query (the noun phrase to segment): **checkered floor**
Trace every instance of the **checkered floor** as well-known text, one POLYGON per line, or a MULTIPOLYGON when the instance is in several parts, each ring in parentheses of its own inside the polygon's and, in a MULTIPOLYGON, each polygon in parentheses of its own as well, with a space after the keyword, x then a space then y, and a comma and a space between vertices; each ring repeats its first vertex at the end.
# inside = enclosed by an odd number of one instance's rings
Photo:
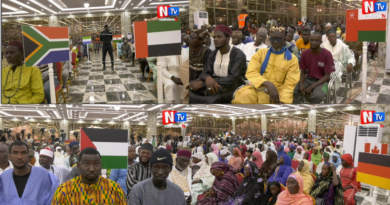
MULTIPOLYGON (((369 195, 369 189, 363 187, 361 191, 361 192, 356 193, 355 198, 357 201, 356 205, 371 205, 371 202, 368 201, 363 198, 369 195)), ((378 189, 377 205, 390 205, 390 201, 388 197, 386 197, 386 190, 379 188, 378 189)))
MULTIPOLYGON (((387 104, 390 100, 390 73, 386 73, 384 67, 377 66, 377 60, 369 60, 368 64, 367 75, 367 85, 368 85, 366 93, 366 102, 368 103, 387 104)), ((347 98, 344 100, 345 89, 344 83, 336 93, 338 103, 357 104, 361 104, 362 94, 361 92, 362 88, 362 73, 360 72, 353 80, 352 84, 352 88, 348 92, 347 98)))
MULTIPOLYGON (((120 104, 141 104, 139 103, 150 104, 157 103, 157 93, 152 76, 151 75, 148 84, 148 73, 145 73, 145 78, 141 78, 142 74, 141 74, 138 62, 137 61, 135 66, 131 66, 132 62, 114 62, 114 70, 111 70, 111 61, 108 54, 106 58, 106 70, 103 72, 102 58, 102 54, 95 54, 91 53, 91 63, 87 63, 85 58, 83 63, 78 66, 79 76, 76 75, 76 81, 73 82, 66 94, 66 103, 81 103, 90 104, 94 103, 101 104, 107 103, 120 104)), ((59 101, 63 104, 63 99, 59 101)))

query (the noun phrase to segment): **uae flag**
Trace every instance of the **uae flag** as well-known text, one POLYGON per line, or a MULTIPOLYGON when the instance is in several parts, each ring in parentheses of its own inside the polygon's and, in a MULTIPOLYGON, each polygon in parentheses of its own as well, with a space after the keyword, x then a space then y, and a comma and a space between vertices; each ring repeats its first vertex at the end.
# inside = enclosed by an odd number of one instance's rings
POLYGON ((357 181, 385 189, 390 190, 390 155, 384 155, 368 153, 360 152, 359 155, 359 159, 357 169, 357 181))
POLYGON ((113 42, 120 42, 123 40, 121 38, 123 37, 120 35, 113 35, 113 42))
POLYGON ((86 37, 82 37, 83 39, 83 44, 91 44, 92 43, 91 38, 90 36, 86 37))
POLYGON ((154 57, 176 55, 181 55, 181 50, 182 46, 181 41, 181 22, 179 18, 177 21, 146 21, 134 22, 134 38, 135 42, 136 58, 141 58, 154 57))
POLYGON ((377 12, 370 14, 366 15, 362 14, 362 9, 357 9, 353 10, 346 10, 346 41, 365 41, 382 42, 386 42, 386 23, 387 11, 377 12))
POLYGON ((80 145, 81 151, 85 148, 90 147, 94 148, 98 150, 101 156, 102 165, 102 169, 127 169, 128 147, 128 130, 110 129, 103 129, 85 128, 81 128, 80 145))
POLYGON ((65 61, 69 61, 69 32, 68 27, 50 27, 28 26, 22 26, 22 38, 24 50, 24 55, 25 63, 27 67, 31 66, 40 65, 65 61))

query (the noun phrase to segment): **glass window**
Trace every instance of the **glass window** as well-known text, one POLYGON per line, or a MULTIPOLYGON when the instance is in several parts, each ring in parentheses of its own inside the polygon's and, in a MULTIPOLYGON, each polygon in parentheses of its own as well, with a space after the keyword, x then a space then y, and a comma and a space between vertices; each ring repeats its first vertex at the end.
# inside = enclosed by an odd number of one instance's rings
POLYGON ((264 7, 265 3, 264 5, 264 0, 258 0, 257 3, 257 11, 264 11, 264 7))
POLYGON ((225 9, 217 9, 215 10, 216 14, 215 12, 216 20, 216 25, 227 25, 227 19, 226 14, 227 10, 225 9))
MULTIPOLYGON (((206 8, 206 10, 208 13, 209 20, 209 24, 214 25, 216 25, 215 17, 214 8, 206 8)), ((198 28, 200 28, 199 26, 198 28)))
POLYGON ((241 14, 241 11, 237 10, 228 10, 228 22, 227 26, 233 25, 231 26, 235 27, 238 27, 238 21, 237 17, 241 14))

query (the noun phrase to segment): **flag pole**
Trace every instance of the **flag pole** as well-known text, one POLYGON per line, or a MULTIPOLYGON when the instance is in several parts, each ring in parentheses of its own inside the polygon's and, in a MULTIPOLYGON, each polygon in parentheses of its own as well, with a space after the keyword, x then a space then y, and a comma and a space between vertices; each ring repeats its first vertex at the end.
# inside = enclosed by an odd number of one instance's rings
POLYGON ((50 90, 50 94, 51 104, 56 104, 55 87, 54 82, 54 78, 53 63, 50 63, 48 64, 49 68, 49 76, 50 90))
POLYGON ((91 63, 89 53, 89 44, 87 44, 87 56, 88 60, 87 63, 91 63))
POLYGON ((366 103, 366 93, 367 87, 366 83, 367 79, 367 41, 363 41, 363 48, 362 71, 362 97, 361 101, 362 103, 366 103))

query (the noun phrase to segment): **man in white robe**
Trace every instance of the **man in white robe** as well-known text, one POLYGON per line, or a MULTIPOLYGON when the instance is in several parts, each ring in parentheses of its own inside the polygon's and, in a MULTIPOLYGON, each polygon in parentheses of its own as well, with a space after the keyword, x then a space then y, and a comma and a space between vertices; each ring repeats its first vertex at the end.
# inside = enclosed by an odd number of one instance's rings
POLYGON ((183 85, 182 81, 179 76, 179 66, 183 63, 189 59, 189 52, 186 48, 182 48, 181 55, 173 56, 165 56, 157 58, 157 69, 161 70, 162 77, 158 79, 162 79, 162 83, 164 87, 165 97, 165 103, 173 103, 178 104, 183 102, 183 85))
POLYGON ((46 148, 41 150, 40 149, 40 153, 39 164, 44 168, 50 173, 54 174, 59 179, 59 183, 60 185, 65 182, 69 180, 70 180, 70 175, 71 169, 66 168, 62 166, 60 166, 52 165, 54 160, 54 155, 53 151, 48 148, 46 148))
POLYGON ((189 167, 191 158, 191 152, 187 150, 179 150, 177 153, 176 164, 177 165, 173 166, 172 170, 167 179, 180 187, 183 191, 186 198, 187 199, 191 194, 192 171, 193 170, 189 167))
POLYGON ((5 171, 0 177, 0 205, 51 205, 51 200, 59 184, 58 178, 41 167, 34 167, 29 165, 29 149, 26 143, 21 141, 15 141, 10 147, 10 159, 14 168, 5 171))

